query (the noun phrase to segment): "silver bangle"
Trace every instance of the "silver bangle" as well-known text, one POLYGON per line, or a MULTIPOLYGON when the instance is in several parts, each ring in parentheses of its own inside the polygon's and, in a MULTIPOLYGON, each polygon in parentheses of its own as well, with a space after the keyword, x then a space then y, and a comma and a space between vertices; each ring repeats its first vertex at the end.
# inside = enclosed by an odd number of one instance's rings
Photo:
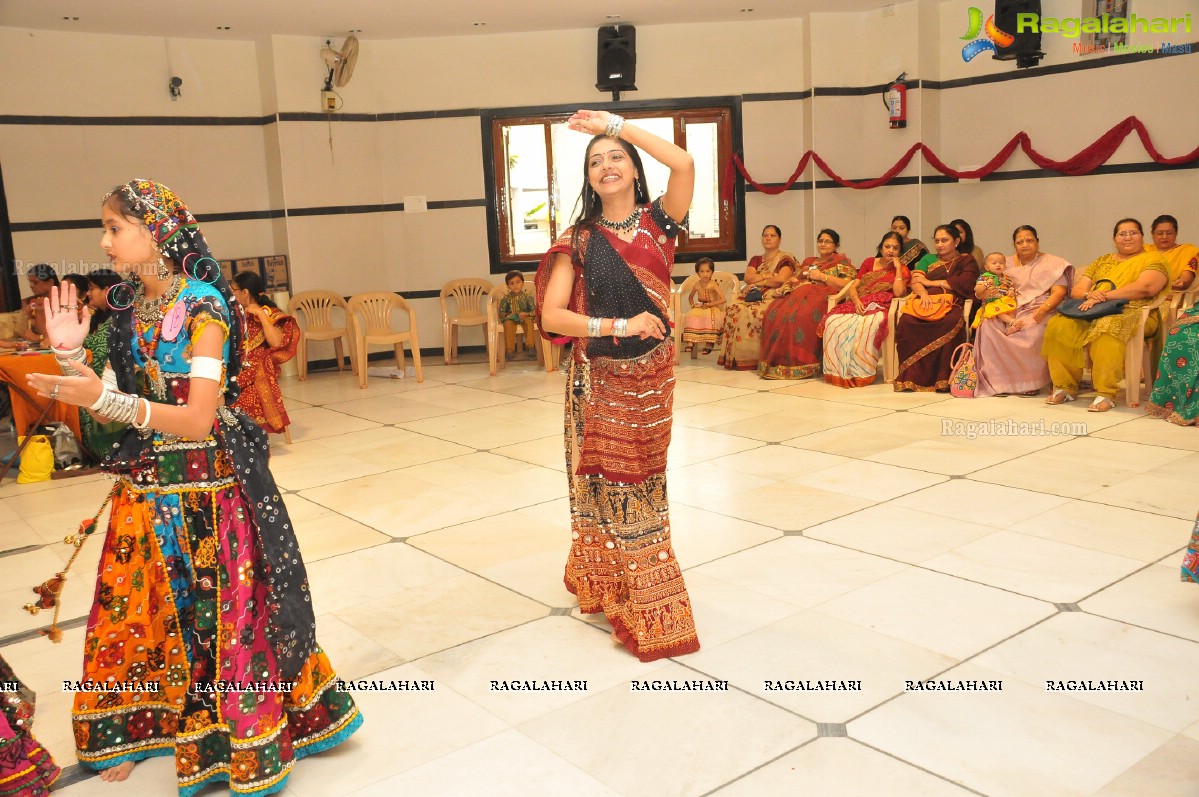
POLYGON ((587 337, 599 337, 602 323, 602 318, 598 317, 589 317, 587 323, 587 337))
POLYGON ((618 138, 625 123, 625 118, 615 113, 611 113, 605 130, 605 135, 612 138, 618 138))
POLYGON ((87 354, 82 346, 67 352, 60 352, 56 350, 55 355, 56 361, 60 368, 61 373, 66 376, 76 376, 79 374, 68 363, 75 362, 86 364, 87 360, 87 354))
POLYGON ((619 318, 614 320, 613 335, 617 337, 627 337, 628 322, 628 318, 619 318))
POLYGON ((145 408, 145 415, 143 421, 139 424, 136 420, 136 409, 134 418, 131 422, 131 424, 135 429, 144 430, 149 427, 151 414, 151 403, 145 398, 138 399, 138 404, 144 404, 145 408))

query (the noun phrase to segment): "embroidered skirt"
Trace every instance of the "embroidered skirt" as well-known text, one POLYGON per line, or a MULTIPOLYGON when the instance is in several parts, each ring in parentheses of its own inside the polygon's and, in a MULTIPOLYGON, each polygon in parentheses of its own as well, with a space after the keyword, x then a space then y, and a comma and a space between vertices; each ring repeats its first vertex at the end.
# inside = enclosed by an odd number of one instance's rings
MULTIPOLYGON (((586 398, 572 394, 573 378, 567 384, 565 447, 571 516, 572 540, 564 574, 565 587, 577 596, 582 613, 604 613, 623 646, 644 662, 698 651, 699 647, 691 605, 679 563, 671 546, 664 450, 650 452, 648 459, 656 460, 660 454, 663 467, 638 481, 614 481, 602 472, 577 475, 578 450, 584 438, 586 398)), ((663 403, 669 413, 671 380, 644 385, 647 400, 663 403)), ((603 400, 593 412, 605 413, 603 400)), ((669 445, 668 431, 662 446, 669 445)), ((672 355, 673 347, 666 346, 667 353, 672 355)))
POLYGON ((83 685, 118 685, 127 691, 79 691, 74 702, 73 725, 79 761, 96 770, 153 756, 175 755, 180 796, 187 797, 215 782, 228 782, 233 795, 263 795, 282 790, 296 759, 338 745, 359 727, 361 718, 349 694, 337 691, 335 674, 322 650, 313 651, 293 680, 283 681, 266 633, 269 603, 253 510, 233 475, 225 454, 213 437, 160 449, 152 485, 144 477, 119 480, 99 566, 96 595, 86 628, 83 685))

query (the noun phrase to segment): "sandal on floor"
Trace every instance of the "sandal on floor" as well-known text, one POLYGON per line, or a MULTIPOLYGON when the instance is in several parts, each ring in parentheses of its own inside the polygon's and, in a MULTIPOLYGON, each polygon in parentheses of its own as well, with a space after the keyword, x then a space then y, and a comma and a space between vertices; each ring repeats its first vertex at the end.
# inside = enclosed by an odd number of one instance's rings
POLYGON ((705 348, 700 351, 701 355, 706 355, 710 354, 713 350, 713 349, 709 347, 710 348, 705 348))
POLYGON ((1114 408, 1115 404, 1111 399, 1103 396, 1097 396, 1088 408, 1088 411, 1093 412, 1105 412, 1114 408))
POLYGON ((1025 391, 1020 393, 1020 396, 1025 397, 1034 397, 1039 395, 1040 391, 1038 390, 1025 391))
POLYGON ((1055 389, 1047 399, 1045 403, 1051 405, 1058 405, 1067 402, 1076 400, 1077 397, 1061 389, 1055 389))

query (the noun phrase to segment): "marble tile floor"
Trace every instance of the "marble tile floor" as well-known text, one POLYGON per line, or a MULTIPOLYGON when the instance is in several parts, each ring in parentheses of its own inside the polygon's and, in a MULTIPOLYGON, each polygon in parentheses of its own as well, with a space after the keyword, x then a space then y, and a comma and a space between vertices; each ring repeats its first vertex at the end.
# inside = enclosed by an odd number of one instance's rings
MULTIPOLYGON (((562 377, 518 361, 492 379, 481 362, 445 366, 430 358, 423 381, 373 379, 363 392, 348 373, 320 373, 282 385, 293 412, 293 445, 275 441, 272 459, 307 560, 321 641, 343 678, 434 681, 433 692, 357 693, 366 723, 351 742, 299 763, 284 794, 294 797, 528 795, 679 797, 804 794, 915 796, 1195 795, 1199 791, 1199 590, 1178 581, 1178 563, 1193 526, 1199 432, 1155 421, 1121 405, 1104 416, 1018 397, 969 400, 894 392, 886 384, 850 391, 815 382, 772 382, 683 360, 669 469, 674 542, 687 579, 703 648, 696 654, 644 665, 609 642, 603 618, 582 615, 560 579, 569 535, 561 430, 562 377), (492 681, 586 680, 586 691, 495 692, 492 681), (632 691, 633 681, 727 683, 727 691, 632 691), (1141 691, 1053 691, 1046 681, 1136 682, 1141 691), (1001 684, 1000 691, 909 690, 908 682, 1001 684), (977 434, 994 421, 1005 435, 977 434)), ((171 759, 143 761, 125 784, 106 784, 75 766, 64 679, 76 678, 98 544, 86 549, 64 597, 65 640, 58 646, 34 635, 44 620, 21 611, 31 585, 50 575, 68 553, 58 540, 98 505, 109 483, 103 476, 0 488, 0 644, 7 659, 39 694, 36 734, 67 769, 65 797, 174 794, 171 759)))

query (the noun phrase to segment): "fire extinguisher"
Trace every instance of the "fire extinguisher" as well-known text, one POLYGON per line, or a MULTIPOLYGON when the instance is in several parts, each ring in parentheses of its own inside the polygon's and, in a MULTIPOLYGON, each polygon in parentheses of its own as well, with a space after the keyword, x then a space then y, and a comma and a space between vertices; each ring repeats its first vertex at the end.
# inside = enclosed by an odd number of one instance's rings
POLYGON ((887 87, 883 94, 884 103, 888 109, 890 128, 906 128, 906 97, 907 89, 905 84, 906 72, 900 74, 891 85, 887 87))

